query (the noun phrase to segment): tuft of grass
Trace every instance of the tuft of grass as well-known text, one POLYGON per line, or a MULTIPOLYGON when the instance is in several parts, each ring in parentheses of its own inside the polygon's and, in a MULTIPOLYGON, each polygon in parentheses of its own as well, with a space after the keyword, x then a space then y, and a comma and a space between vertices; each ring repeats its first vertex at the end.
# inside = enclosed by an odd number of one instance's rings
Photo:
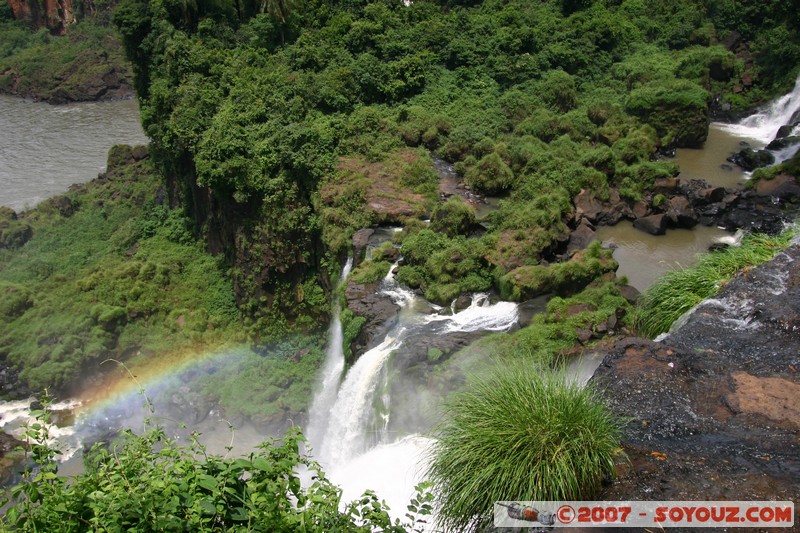
POLYGON ((728 248, 708 254, 701 258, 693 268, 670 271, 644 293, 638 300, 634 321, 635 326, 641 334, 652 337, 668 331, 676 320, 703 300, 714 295, 743 268, 757 266, 770 260, 779 252, 787 247, 792 239, 799 231, 795 228, 786 231, 774 237, 762 234, 750 234, 743 239, 741 246, 728 248))
POLYGON ((497 371, 487 377, 474 378, 466 390, 452 396, 446 407, 444 420, 435 430, 436 443, 432 447, 426 477, 438 488, 437 503, 439 526, 448 531, 478 530, 492 519, 493 503, 498 500, 579 500, 590 496, 598 487, 604 476, 613 472, 621 424, 605 407, 594 390, 568 381, 563 374, 520 362, 512 365, 498 365, 497 371))
POLYGON ((360 284, 365 284, 378 282, 386 276, 392 264, 387 261, 365 261, 352 272, 350 279, 354 282, 360 284))

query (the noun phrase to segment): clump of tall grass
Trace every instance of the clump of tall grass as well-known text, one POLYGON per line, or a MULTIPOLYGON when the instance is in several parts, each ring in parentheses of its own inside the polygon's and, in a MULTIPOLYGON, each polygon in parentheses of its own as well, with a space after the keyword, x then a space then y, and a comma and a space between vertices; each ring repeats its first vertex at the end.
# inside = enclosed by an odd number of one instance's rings
POLYGON ((564 374, 532 365, 517 364, 502 366, 488 377, 475 378, 465 391, 455 394, 447 404, 445 417, 435 431, 436 441, 431 450, 426 475, 436 488, 439 524, 447 531, 477 530, 492 520, 494 502, 500 500, 578 500, 588 497, 597 489, 604 475, 613 472, 621 425, 603 404, 593 389, 583 387, 567 379, 564 374))
POLYGON ((640 334, 653 337, 668 331, 676 320, 703 300, 714 295, 743 268, 756 266, 770 260, 779 252, 787 247, 798 231, 795 227, 776 236, 760 234, 748 234, 743 240, 740 246, 732 247, 704 255, 693 268, 670 271, 662 277, 638 299, 634 322, 640 334))

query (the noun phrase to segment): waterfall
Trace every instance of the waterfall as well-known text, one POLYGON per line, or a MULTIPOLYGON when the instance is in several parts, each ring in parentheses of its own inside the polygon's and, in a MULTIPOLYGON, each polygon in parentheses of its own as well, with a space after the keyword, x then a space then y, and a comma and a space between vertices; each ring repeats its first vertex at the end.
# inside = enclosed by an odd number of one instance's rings
MULTIPOLYGON (((433 334, 476 331, 480 330, 501 331, 507 330, 517 323, 518 309, 516 304, 509 302, 490 303, 487 294, 473 295, 471 306, 453 315, 425 315, 413 312, 418 296, 397 284, 392 274, 393 267, 382 283, 381 293, 401 306, 400 318, 381 343, 363 354, 349 370, 341 386, 331 409, 326 433, 318 450, 321 462, 329 467, 338 468, 367 451, 375 444, 380 444, 387 434, 379 428, 388 426, 388 412, 379 413, 381 420, 375 421, 375 395, 381 384, 381 379, 386 379, 385 366, 392 353, 400 347, 409 335, 427 330, 433 334), (376 431, 381 434, 372 435, 376 431)), ((391 401, 385 391, 379 400, 386 411, 391 401)))
MULTIPOLYGON (((756 140, 765 144, 772 141, 781 127, 798 121, 798 113, 800 113, 800 77, 799 75, 793 90, 789 93, 779 98, 758 112, 745 118, 738 124, 729 124, 719 125, 722 129, 735 135, 756 140)), ((791 134, 796 135, 800 134, 800 124, 795 124, 791 134)))
MULTIPOLYGON (((337 297, 333 303, 333 312, 328 334, 328 340, 321 377, 309 414, 309 423, 307 429, 307 436, 311 445, 317 449, 321 446, 323 437, 327 429, 331 407, 335 400, 341 376, 345 363, 343 349, 343 331, 340 316, 340 303, 337 297)), ((350 256, 344 266, 338 282, 337 287, 346 280, 352 268, 353 260, 350 256)))

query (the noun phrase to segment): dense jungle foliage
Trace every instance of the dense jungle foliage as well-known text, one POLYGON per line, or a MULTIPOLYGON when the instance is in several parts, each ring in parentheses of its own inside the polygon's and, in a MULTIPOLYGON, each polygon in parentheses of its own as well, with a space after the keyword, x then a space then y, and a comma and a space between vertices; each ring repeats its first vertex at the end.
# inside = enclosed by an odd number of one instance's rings
POLYGON ((501 288, 509 295, 525 291, 513 281, 530 278, 530 268, 549 258, 565 231, 572 197, 583 188, 604 199, 615 186, 623 197, 635 199, 657 178, 676 174, 675 164, 656 158, 659 148, 700 145, 705 139, 711 100, 740 109, 789 88, 800 63, 796 2, 736 2, 728 0, 640 1, 454 1, 301 2, 203 1, 199 2, 124 0, 114 17, 134 67, 144 127, 152 139, 155 158, 170 181, 171 200, 184 205, 215 251, 223 251, 232 265, 237 302, 266 337, 316 325, 328 314, 327 295, 337 258, 346 253, 351 233, 375 222, 406 224, 401 279, 440 303, 466 291, 501 288), (451 162, 472 189, 504 198, 481 238, 470 238, 469 215, 441 216, 436 236, 425 235, 416 219, 430 215, 437 201, 430 152, 451 162))
POLYGON ((55 35, 46 27, 30 31, 38 22, 50 24, 57 21, 50 19, 39 21, 14 19, 13 12, 8 2, 0 0, 0 92, 57 103, 127 97, 132 96, 132 74, 118 35, 110 22, 115 1, 73 1, 75 23, 69 25, 66 35, 55 35))

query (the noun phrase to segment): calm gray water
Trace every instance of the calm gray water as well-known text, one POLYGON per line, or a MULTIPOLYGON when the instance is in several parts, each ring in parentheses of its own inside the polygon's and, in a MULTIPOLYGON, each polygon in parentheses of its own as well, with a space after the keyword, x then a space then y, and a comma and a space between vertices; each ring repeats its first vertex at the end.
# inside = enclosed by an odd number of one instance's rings
POLYGON ((105 169, 108 149, 115 144, 144 144, 148 142, 139 122, 138 106, 135 100, 73 104, 58 107, 0 94, 0 130, 2 137, 0 144, 0 204, 19 210, 33 206, 50 196, 64 192, 71 184, 90 181, 105 169))

